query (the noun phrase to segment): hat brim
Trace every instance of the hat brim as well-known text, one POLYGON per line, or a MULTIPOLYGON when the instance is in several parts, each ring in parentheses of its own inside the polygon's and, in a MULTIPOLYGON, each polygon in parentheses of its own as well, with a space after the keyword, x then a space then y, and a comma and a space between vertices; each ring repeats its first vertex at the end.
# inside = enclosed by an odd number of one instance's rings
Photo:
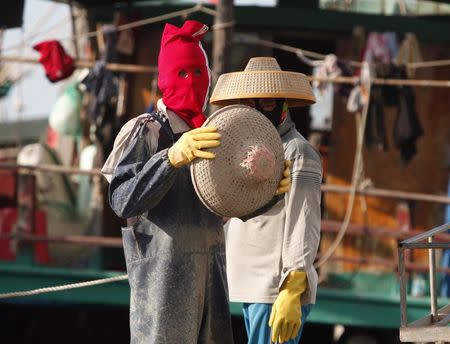
POLYGON ((221 216, 228 217, 241 217, 252 213, 264 206, 273 198, 284 169, 284 152, 281 139, 276 129, 266 117, 253 108, 242 105, 234 105, 219 109, 209 117, 203 125, 215 127, 222 136, 220 146, 206 150, 212 152, 216 155, 214 159, 195 159, 190 167, 192 182, 197 195, 204 205, 211 211, 221 216), (248 153, 254 147, 265 147, 272 152, 275 160, 272 175, 263 181, 257 181, 248 177, 248 173, 242 164, 248 153))
POLYGON ((261 98, 286 98, 289 107, 307 106, 315 103, 315 98, 310 83, 304 74, 294 72, 280 71, 245 71, 243 72, 234 72, 221 75, 218 80, 210 99, 211 104, 220 106, 224 106, 238 103, 240 99, 261 98))

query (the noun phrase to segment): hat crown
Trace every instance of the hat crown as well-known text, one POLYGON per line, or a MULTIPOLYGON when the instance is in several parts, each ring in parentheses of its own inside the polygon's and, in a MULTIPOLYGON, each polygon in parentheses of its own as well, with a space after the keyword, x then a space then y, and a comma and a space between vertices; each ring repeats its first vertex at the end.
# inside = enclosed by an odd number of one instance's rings
POLYGON ((276 59, 272 57, 254 57, 249 60, 244 72, 261 71, 281 71, 281 69, 276 59))

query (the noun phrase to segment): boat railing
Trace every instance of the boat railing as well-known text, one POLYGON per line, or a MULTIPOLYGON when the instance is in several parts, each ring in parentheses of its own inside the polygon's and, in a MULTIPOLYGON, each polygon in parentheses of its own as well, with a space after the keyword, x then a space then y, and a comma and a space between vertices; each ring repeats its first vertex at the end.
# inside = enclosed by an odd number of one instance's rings
POLYGON ((398 250, 400 286, 400 311, 401 317, 400 338, 401 342, 445 342, 449 340, 450 336, 450 303, 438 310, 436 275, 436 249, 450 249, 450 241, 442 242, 437 242, 434 240, 435 236, 450 231, 450 222, 441 226, 432 229, 423 233, 418 234, 408 239, 399 242, 398 246, 398 250), (430 313, 422 318, 408 324, 407 309, 407 278, 405 268, 405 250, 412 250, 414 249, 427 249, 429 259, 428 263, 429 267, 430 305, 430 313))

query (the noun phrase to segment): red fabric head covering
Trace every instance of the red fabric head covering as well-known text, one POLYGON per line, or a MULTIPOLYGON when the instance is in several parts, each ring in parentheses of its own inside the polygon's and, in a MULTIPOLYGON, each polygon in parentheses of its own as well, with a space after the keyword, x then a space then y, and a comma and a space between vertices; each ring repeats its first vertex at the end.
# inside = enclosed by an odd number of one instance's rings
POLYGON ((187 20, 181 28, 168 24, 165 26, 161 41, 161 46, 158 61, 159 76, 158 77, 158 85, 162 93, 163 101, 167 108, 173 111, 193 128, 200 127, 205 120, 204 111, 207 104, 207 98, 210 85, 210 73, 206 54, 202 47, 200 40, 204 36, 208 29, 206 25, 196 21, 187 20))
POLYGON ((40 61, 44 67, 47 77, 51 82, 55 82, 64 79, 68 77, 73 73, 74 69, 74 62, 72 58, 67 54, 62 46, 58 41, 54 40, 50 40, 48 41, 44 41, 33 46, 35 50, 41 53, 40 61))

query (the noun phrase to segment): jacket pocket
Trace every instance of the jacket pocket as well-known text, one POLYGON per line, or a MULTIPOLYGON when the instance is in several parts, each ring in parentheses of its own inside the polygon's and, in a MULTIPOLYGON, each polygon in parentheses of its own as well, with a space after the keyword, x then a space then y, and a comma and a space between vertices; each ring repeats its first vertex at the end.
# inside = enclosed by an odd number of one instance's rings
POLYGON ((130 226, 121 228, 122 237, 124 252, 125 259, 127 264, 128 264, 142 258, 142 256, 138 246, 133 226, 130 226))

